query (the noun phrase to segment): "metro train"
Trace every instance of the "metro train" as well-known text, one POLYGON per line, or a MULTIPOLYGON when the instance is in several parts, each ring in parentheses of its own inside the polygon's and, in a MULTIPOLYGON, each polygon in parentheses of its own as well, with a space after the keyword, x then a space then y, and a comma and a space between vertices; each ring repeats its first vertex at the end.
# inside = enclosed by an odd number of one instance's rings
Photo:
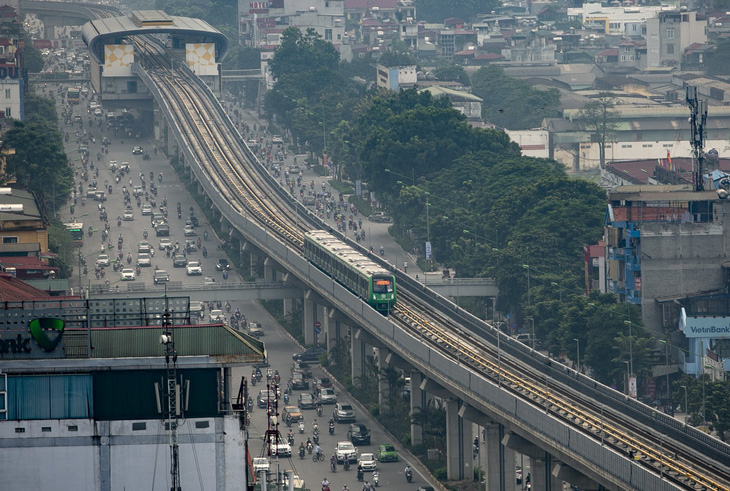
POLYGON ((385 315, 392 309, 397 300, 396 284, 394 275, 361 253, 324 230, 313 230, 305 233, 304 248, 305 257, 315 265, 358 296, 379 312, 385 315))

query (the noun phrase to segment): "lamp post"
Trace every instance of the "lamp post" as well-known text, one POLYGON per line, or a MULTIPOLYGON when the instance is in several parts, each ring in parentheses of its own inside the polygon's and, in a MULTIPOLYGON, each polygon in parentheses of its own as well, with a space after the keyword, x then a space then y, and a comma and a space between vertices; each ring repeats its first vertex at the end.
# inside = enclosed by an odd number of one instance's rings
POLYGON ((629 326, 629 354, 630 358, 629 361, 630 376, 631 378, 634 374, 633 367, 633 352, 632 345, 633 347, 632 336, 632 323, 629 319, 623 322, 629 326))
POLYGON ((684 405, 685 415, 684 422, 686 426, 687 424, 689 412, 688 405, 688 401, 687 386, 683 385, 679 387, 684 390, 684 405))
POLYGON ((556 282, 551 282, 551 285, 558 288, 559 290, 559 299, 562 305, 562 299, 563 301, 562 294, 562 289, 558 283, 556 282))
MULTIPOLYGON (((430 193, 426 190, 424 190, 426 198, 426 215, 427 247, 425 251, 425 259, 426 257, 428 271, 432 271, 432 266, 430 250, 430 210, 429 195, 430 193)), ((415 168, 412 168, 412 176, 409 177, 398 173, 386 168, 384 169, 386 173, 389 173, 402 178, 410 178, 412 182, 412 186, 416 188, 415 172, 415 168)), ((397 183, 403 185, 402 181, 397 181, 397 183)))
POLYGON ((532 329, 531 333, 532 341, 532 349, 535 350, 535 322, 533 317, 530 317, 525 320, 530 320, 532 324, 532 329))
POLYGON ((528 306, 532 305, 531 304, 530 282, 530 266, 526 264, 523 264, 522 267, 527 270, 527 284, 528 302, 528 306))
POLYGON ((577 346, 576 349, 576 364, 577 372, 580 373, 580 342, 578 338, 574 338, 573 340, 575 341, 577 346))

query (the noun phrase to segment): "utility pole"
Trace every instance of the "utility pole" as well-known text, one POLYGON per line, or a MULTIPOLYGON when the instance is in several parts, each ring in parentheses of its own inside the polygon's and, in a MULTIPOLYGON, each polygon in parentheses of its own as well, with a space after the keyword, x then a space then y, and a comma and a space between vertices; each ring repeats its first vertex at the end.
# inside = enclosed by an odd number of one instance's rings
POLYGON ((690 119, 690 125, 691 133, 690 142, 693 152, 693 165, 694 191, 702 191, 704 188, 703 178, 704 142, 705 144, 706 131, 705 127, 708 113, 706 101, 699 99, 696 86, 687 86, 686 91, 686 101, 690 107, 691 112, 690 119))
POLYGON ((166 420, 169 430, 171 491, 181 491, 179 463, 178 428, 178 420, 179 410, 178 405, 177 376, 176 369, 177 353, 175 348, 172 321, 172 314, 170 310, 166 308, 162 318, 163 333, 160 338, 160 343, 165 347, 166 377, 166 385, 167 411, 166 420))

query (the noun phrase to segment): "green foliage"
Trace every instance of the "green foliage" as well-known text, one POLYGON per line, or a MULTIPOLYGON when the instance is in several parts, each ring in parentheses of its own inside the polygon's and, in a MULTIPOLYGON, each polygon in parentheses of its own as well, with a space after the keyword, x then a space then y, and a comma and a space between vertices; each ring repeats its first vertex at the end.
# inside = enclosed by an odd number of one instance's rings
POLYGON ((14 127, 5 133, 3 145, 7 148, 15 148, 15 155, 8 156, 7 172, 9 176, 15 176, 19 187, 41 194, 45 193, 46 201, 51 202, 54 207, 61 207, 68 199, 73 187, 73 170, 68 164, 68 159, 64 150, 61 135, 55 124, 35 116, 27 119, 23 122, 15 122, 14 127))
POLYGON ((310 27, 304 35, 298 28, 290 27, 285 30, 282 36, 281 44, 270 61, 269 66, 275 79, 279 79, 287 75, 298 75, 303 83, 305 74, 322 71, 333 71, 337 69, 339 62, 339 54, 331 43, 324 40, 310 27))
POLYGON ((471 82, 467 73, 462 65, 452 64, 442 64, 434 68, 433 74, 436 80, 445 81, 457 81, 461 83, 465 86, 470 86, 471 82))
POLYGON ((26 38, 23 54, 26 69, 30 73, 38 73, 44 68, 44 61, 41 52, 33 46, 32 41, 28 38, 26 38))
POLYGON ((490 13, 495 7, 502 5, 495 0, 416 0, 416 9, 418 13, 418 17, 429 22, 442 22, 446 19, 452 17, 456 17, 467 21, 477 14, 482 13, 490 13))
POLYGON ((591 132, 592 141, 597 142, 599 146, 600 158, 600 166, 604 168, 605 162, 605 149, 608 142, 615 141, 617 126, 617 113, 614 109, 616 105, 616 101, 613 95, 609 92, 600 92, 595 99, 590 102, 579 112, 577 126, 582 129, 591 132))
POLYGON ((416 60, 411 54, 404 52, 400 52, 392 50, 388 50, 381 54, 378 59, 378 64, 388 67, 415 65, 418 64, 416 60))
POLYGON ((62 223, 55 217, 50 220, 48 231, 48 240, 50 252, 57 254, 54 264, 60 268, 57 278, 68 278, 72 272, 73 265, 78 265, 75 248, 70 234, 62 223))
POLYGON ((560 103, 560 95, 558 89, 541 90, 535 89, 524 82, 506 75, 501 67, 490 65, 481 68, 474 75, 472 79, 473 93, 483 99, 482 112, 483 119, 500 127, 516 130, 538 127, 546 117, 559 117, 558 107, 560 103))
POLYGON ((375 81, 376 65, 376 59, 375 61, 369 53, 368 55, 361 58, 357 57, 350 62, 344 61, 340 62, 340 73, 345 78, 359 77, 369 82, 375 81))
POLYGON ((720 440, 724 441, 730 428, 730 408, 727 403, 730 398, 730 381, 726 380, 713 382, 707 373, 699 377, 685 375, 673 384, 673 400, 675 406, 681 406, 683 411, 689 415, 689 423, 698 426, 703 423, 702 411, 703 405, 703 392, 704 394, 704 402, 706 409, 704 421, 708 423, 709 429, 718 432, 720 440), (689 408, 685 408, 685 390, 682 386, 686 387, 686 394, 689 408))
POLYGON ((235 44, 230 46, 228 54, 224 61, 225 69, 259 69, 261 65, 261 50, 258 48, 254 48, 235 44))
POLYGON ((25 114, 26 119, 35 117, 52 122, 57 123, 58 117, 55 105, 55 100, 33 93, 26 94, 24 102, 25 114))

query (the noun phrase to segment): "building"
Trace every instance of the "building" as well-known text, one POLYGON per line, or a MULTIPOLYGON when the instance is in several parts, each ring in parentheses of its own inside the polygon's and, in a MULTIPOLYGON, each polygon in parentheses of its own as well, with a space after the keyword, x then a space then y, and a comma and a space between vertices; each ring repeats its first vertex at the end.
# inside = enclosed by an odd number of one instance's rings
POLYGON ((585 278, 585 292, 587 296, 592 291, 597 291, 602 293, 606 293, 606 263, 605 259, 606 249, 604 241, 599 241, 596 245, 584 245, 585 278))
POLYGON ((20 279, 44 279, 54 275, 57 268, 49 266, 48 233, 48 224, 46 216, 41 210, 35 196, 27 191, 11 188, 4 188, 5 193, 0 193, 0 265, 7 271, 13 271, 20 279))
POLYGON ((4 124, 3 120, 11 118, 18 120, 24 120, 24 96, 27 89, 27 77, 24 64, 21 24, 17 9, 8 5, 0 6, 0 124, 4 124))
POLYGON ((481 115, 483 99, 470 93, 445 87, 435 85, 418 90, 419 92, 426 91, 430 92, 433 97, 446 97, 451 101, 452 107, 466 116, 468 121, 473 122, 478 122, 482 120, 481 115))
POLYGON ((702 44, 707 43, 707 23, 705 19, 697 19, 696 12, 683 9, 679 11, 668 11, 660 12, 657 16, 646 20, 647 63, 648 67, 671 66, 680 66, 686 49, 695 43, 702 44))
POLYGON ((415 65, 388 67, 381 65, 376 65, 377 72, 376 77, 377 86, 391 90, 398 91, 403 88, 412 88, 417 82, 417 70, 415 65))
POLYGON ((0 458, 4 463, 3 488, 10 491, 28 489, 146 489, 156 480, 169 483, 170 461, 167 392, 171 375, 168 369, 175 364, 174 385, 180 394, 177 419, 181 482, 204 482, 213 489, 246 489, 248 453, 244 408, 234 404, 240 385, 232 377, 234 367, 263 361, 264 344, 223 325, 189 326, 189 301, 188 297, 108 300, 29 300, 25 298, 0 303, 0 400, 7 402, 0 409, 0 458), (175 350, 167 365, 165 350, 175 350), (170 319, 172 325, 161 326, 162 319, 170 319), (168 306, 173 315, 165 317, 168 306))

